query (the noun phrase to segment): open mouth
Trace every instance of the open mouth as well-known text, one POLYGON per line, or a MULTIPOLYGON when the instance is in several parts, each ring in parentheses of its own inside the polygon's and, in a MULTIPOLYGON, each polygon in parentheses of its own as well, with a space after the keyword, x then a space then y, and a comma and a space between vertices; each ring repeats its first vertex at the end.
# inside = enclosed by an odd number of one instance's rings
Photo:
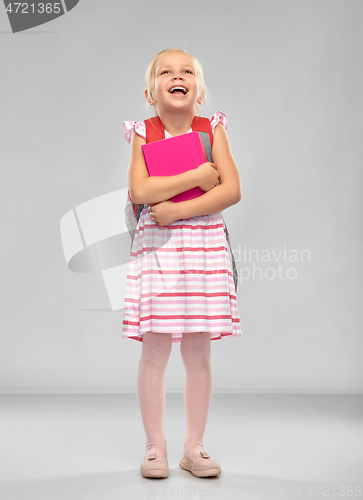
POLYGON ((172 93, 174 95, 183 95, 187 94, 188 90, 185 88, 181 86, 173 86, 169 91, 169 93, 172 93))

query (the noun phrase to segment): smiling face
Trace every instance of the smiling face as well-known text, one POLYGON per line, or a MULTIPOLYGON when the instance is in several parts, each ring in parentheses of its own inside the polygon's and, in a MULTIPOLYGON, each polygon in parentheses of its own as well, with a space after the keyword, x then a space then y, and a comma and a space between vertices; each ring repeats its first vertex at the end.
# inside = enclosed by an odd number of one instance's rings
POLYGON ((146 92, 146 97, 150 104, 155 104, 158 112, 169 112, 173 110, 178 110, 191 109, 195 114, 196 105, 202 103, 204 96, 203 92, 200 91, 196 68, 193 59, 188 55, 182 52, 171 52, 162 56, 157 62, 155 66, 155 71, 154 90, 151 96, 146 92))

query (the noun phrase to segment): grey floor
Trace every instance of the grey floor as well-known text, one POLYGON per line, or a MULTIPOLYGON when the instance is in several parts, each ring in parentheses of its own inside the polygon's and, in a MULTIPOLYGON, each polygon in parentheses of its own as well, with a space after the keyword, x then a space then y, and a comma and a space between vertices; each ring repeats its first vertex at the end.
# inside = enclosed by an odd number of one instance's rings
POLYGON ((261 499, 280 498, 293 499, 356 498, 363 495, 363 395, 254 394, 213 394, 207 427, 204 438, 204 449, 221 464, 222 473, 219 477, 199 479, 179 468, 178 463, 182 457, 185 426, 183 395, 167 393, 164 426, 168 447, 170 474, 167 479, 147 479, 142 477, 139 468, 145 453, 145 439, 136 394, 116 394, 0 395, 0 500, 7 500, 87 500, 170 498, 208 499, 221 498, 261 499))

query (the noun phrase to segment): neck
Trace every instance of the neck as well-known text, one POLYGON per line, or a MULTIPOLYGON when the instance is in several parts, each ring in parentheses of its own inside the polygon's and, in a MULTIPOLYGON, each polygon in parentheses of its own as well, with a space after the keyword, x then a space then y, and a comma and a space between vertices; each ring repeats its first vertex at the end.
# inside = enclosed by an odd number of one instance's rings
POLYGON ((194 118, 194 113, 189 110, 185 111, 171 112, 165 112, 159 113, 159 117, 163 123, 164 127, 172 136, 176 136, 181 135, 187 133, 191 126, 194 118))

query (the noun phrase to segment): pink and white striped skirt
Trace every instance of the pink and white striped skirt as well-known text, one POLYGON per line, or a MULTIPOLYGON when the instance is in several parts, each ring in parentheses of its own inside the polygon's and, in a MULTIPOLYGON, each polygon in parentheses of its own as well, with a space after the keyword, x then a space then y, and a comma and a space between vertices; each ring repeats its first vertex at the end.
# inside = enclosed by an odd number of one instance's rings
POLYGON ((221 212, 177 221, 168 226, 157 226, 151 218, 146 204, 141 212, 132 247, 126 284, 122 337, 142 341, 143 334, 151 331, 158 333, 172 333, 172 342, 180 342, 183 334, 194 332, 211 332, 211 341, 230 336, 242 336, 234 284, 223 219, 221 212))

